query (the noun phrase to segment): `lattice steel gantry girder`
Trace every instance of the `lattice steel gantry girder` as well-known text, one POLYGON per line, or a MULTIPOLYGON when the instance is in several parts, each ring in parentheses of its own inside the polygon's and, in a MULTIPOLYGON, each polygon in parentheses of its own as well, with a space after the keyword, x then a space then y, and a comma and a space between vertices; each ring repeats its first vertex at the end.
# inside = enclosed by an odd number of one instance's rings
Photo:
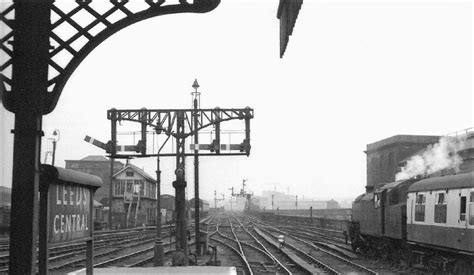
MULTIPOLYGON (((216 126, 216 135, 220 135, 217 129, 222 122, 233 120, 244 120, 246 137, 244 141, 246 155, 250 154, 250 121, 254 116, 254 110, 249 107, 237 109, 235 108, 216 108, 210 109, 144 109, 121 109, 123 110, 111 109, 107 111, 107 118, 112 121, 112 128, 116 127, 116 121, 130 121, 142 124, 142 134, 144 125, 152 127, 156 130, 172 136, 177 139, 182 136, 182 138, 193 136, 200 130, 210 126, 216 126), (181 116, 182 122, 190 131, 180 133, 174 130, 181 116), (193 123, 194 117, 197 117, 196 123, 193 123)), ((115 150, 111 155, 116 155, 115 150)), ((115 138, 112 132, 112 140, 115 138)), ((145 156, 153 156, 145 154, 141 153, 145 156)), ((220 151, 216 149, 217 155, 220 151)))
POLYGON ((14 145, 12 186, 11 225, 9 267, 9 274, 34 274, 36 270, 36 256, 38 225, 38 189, 40 173, 40 157, 42 130, 42 116, 53 111, 67 81, 74 71, 90 52, 102 42, 118 31, 134 23, 156 16, 180 13, 204 13, 212 10, 218 6, 221 0, 195 0, 190 4, 183 0, 176 4, 169 4, 163 0, 144 0, 140 1, 114 0, 105 1, 97 0, 56 1, 50 0, 2 0, 0 4, 0 43, 0 94, 4 107, 15 114, 14 145), (91 19, 85 22, 76 20, 82 13, 91 19), (63 3, 74 3, 72 9, 64 8, 63 3), (73 31, 65 34, 60 29, 65 26, 73 31))

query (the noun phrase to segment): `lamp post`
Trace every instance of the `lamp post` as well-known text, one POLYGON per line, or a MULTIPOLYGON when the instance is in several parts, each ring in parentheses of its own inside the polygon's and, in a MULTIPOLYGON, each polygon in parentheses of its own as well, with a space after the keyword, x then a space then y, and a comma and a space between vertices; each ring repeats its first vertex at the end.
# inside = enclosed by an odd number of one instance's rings
POLYGON ((56 165, 55 164, 55 156, 57 143, 60 139, 60 131, 57 129, 56 128, 53 132, 53 136, 55 137, 52 142, 53 144, 52 162, 52 166, 56 165))
MULTIPOLYGON (((154 250, 154 266, 164 266, 164 249, 163 247, 161 225, 162 227, 161 218, 162 220, 161 207, 161 180, 160 159, 157 155, 157 168, 156 173, 157 179, 156 194, 157 198, 156 219, 157 233, 154 250)), ((171 232, 170 233, 170 239, 171 237, 171 232)), ((171 225, 169 229, 171 230, 171 225)), ((171 239, 170 244, 171 246, 171 239)))

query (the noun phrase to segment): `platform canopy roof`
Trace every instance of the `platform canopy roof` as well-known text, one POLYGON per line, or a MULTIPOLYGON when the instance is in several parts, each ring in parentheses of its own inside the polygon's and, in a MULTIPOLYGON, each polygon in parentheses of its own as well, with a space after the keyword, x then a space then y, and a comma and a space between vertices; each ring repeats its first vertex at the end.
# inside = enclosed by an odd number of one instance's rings
POLYGON ((303 2, 303 0, 280 0, 277 13, 277 17, 280 22, 280 58, 282 58, 284 54, 289 40, 289 36, 291 36, 298 16, 300 10, 303 2))

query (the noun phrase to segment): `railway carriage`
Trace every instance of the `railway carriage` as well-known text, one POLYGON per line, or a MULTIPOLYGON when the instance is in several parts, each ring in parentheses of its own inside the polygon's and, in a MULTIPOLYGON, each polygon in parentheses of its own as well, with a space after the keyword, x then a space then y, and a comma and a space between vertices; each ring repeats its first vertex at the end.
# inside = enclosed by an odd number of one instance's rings
POLYGON ((415 183, 408 189, 407 210, 407 242, 413 246, 413 258, 418 262, 426 262, 432 265, 446 265, 452 263, 456 265, 458 270, 473 264, 474 258, 474 173, 463 173, 465 174, 452 175, 426 179, 415 183))
POLYGON ((422 264, 436 270, 449 271, 461 274, 472 274, 474 270, 474 172, 422 179, 418 181, 413 179, 385 184, 371 192, 359 196, 353 203, 353 218, 351 228, 351 240, 354 249, 372 255, 376 255, 398 261, 402 259, 409 264, 422 264))

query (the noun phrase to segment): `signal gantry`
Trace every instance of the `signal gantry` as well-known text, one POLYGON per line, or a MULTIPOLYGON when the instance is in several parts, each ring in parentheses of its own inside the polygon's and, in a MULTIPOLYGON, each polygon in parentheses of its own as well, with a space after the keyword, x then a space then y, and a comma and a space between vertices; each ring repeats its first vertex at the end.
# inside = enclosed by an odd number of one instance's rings
MULTIPOLYGON (((107 111, 107 117, 111 122, 111 139, 106 143, 100 142, 88 136, 84 140, 105 150, 113 162, 114 158, 132 158, 157 157, 157 176, 159 172, 159 157, 176 157, 176 180, 172 183, 175 189, 177 221, 176 226, 176 239, 177 249, 184 249, 185 263, 187 259, 187 248, 185 202, 185 189, 187 185, 185 178, 185 156, 195 156, 195 167, 197 167, 196 157, 201 156, 249 156, 251 148, 250 141, 250 121, 254 116, 254 111, 249 107, 238 109, 222 109, 218 107, 211 109, 203 109, 197 108, 196 97, 193 109, 128 109, 120 110, 113 108, 107 111), (240 144, 221 144, 221 124, 232 120, 243 120, 245 127, 245 137, 240 144), (141 124, 141 139, 134 145, 117 145, 117 124, 123 121, 135 122, 141 124), (163 134, 167 136, 165 143, 172 137, 175 141, 175 153, 161 153, 164 143, 158 153, 147 153, 147 128, 152 128, 155 134, 159 135, 163 134), (214 140, 209 144, 198 144, 196 136, 203 130, 210 126, 214 127, 214 140), (190 144, 189 148, 193 153, 186 153, 186 141, 187 137, 194 137, 194 144, 190 144), (204 153, 199 151, 210 151, 204 153)), ((199 221, 196 221, 196 236, 199 236, 199 221)), ((195 190, 199 189, 198 182, 195 181, 195 190)), ((111 206, 109 220, 114 212, 111 206)), ((196 80, 192 87, 199 87, 196 80)), ((109 191, 111 198, 112 188, 112 184, 109 191)), ((195 168, 195 178, 198 176, 195 168)), ((198 194, 195 200, 199 201, 198 194)), ((199 217, 197 211, 195 217, 199 217)))

